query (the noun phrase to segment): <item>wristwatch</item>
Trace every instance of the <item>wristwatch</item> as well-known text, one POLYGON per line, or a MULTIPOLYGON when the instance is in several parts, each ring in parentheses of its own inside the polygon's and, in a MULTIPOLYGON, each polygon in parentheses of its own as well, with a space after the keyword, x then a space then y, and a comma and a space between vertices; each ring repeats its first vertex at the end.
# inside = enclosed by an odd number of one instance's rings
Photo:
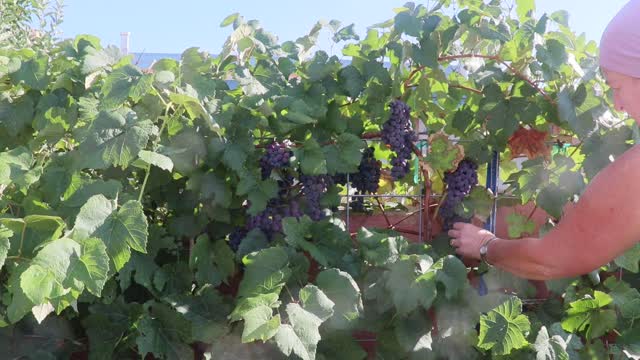
POLYGON ((481 261, 491 265, 487 260, 487 253, 489 244, 493 241, 499 238, 495 236, 493 236, 487 240, 481 245, 480 249, 480 253, 481 261))

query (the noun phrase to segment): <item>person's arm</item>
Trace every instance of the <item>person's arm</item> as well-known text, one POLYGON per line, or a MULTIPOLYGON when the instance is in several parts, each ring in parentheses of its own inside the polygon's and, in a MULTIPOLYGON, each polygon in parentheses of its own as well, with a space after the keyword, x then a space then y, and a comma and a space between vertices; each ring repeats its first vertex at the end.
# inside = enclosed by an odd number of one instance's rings
MULTIPOLYGON (((634 245, 640 238, 640 147, 635 147, 621 156, 603 170, 593 179, 576 205, 563 217, 555 228, 542 238, 528 238, 517 240, 498 239, 491 242, 488 248, 487 259, 493 265, 525 278, 542 280, 569 277, 587 273, 609 262, 634 245)), ((460 254, 474 258, 479 258, 479 245, 491 235, 470 224, 457 224, 457 228, 450 232, 460 254)))

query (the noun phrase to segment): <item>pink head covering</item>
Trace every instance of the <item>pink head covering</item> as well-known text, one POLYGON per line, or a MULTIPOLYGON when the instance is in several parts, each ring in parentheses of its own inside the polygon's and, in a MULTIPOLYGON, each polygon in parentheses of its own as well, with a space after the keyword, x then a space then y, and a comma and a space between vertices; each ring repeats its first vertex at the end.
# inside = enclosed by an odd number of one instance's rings
POLYGON ((600 64, 603 68, 633 77, 640 78, 640 0, 630 0, 618 13, 611 21, 605 30, 601 39, 600 50, 600 64))

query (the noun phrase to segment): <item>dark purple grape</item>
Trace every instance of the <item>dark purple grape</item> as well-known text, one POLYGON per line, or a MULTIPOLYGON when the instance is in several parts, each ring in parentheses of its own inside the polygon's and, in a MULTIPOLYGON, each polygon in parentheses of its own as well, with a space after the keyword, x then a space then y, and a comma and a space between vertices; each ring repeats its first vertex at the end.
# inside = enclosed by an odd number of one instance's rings
POLYGON ((260 160, 261 174, 263 179, 268 178, 273 170, 281 169, 289 166, 290 159, 293 155, 293 153, 289 148, 289 144, 285 142, 281 143, 277 142, 273 142, 266 146, 266 151, 260 160))
POLYGON ((478 177, 477 172, 478 166, 472 160, 464 159, 459 164, 456 170, 452 172, 445 173, 444 180, 447 187, 447 194, 439 210, 439 215, 443 221, 445 231, 450 229, 455 222, 469 222, 471 219, 459 216, 455 211, 456 208, 478 183, 478 177))
POLYGON ((410 115, 411 110, 409 106, 400 100, 395 100, 390 104, 391 112, 390 118, 383 124, 381 135, 382 141, 390 147, 396 154, 391 160, 392 169, 390 174, 394 180, 398 180, 404 177, 409 173, 411 165, 410 160, 412 156, 413 145, 417 140, 417 136, 413 130, 410 115))
POLYGON ((301 175, 300 180, 302 184, 302 192, 305 198, 307 205, 307 212, 312 220, 317 221, 323 218, 324 216, 320 203, 321 198, 334 183, 333 178, 327 175, 301 175))
POLYGON ((231 249, 236 253, 242 241, 246 236, 247 235, 247 231, 245 228, 237 227, 230 233, 229 238, 229 245, 231 249))

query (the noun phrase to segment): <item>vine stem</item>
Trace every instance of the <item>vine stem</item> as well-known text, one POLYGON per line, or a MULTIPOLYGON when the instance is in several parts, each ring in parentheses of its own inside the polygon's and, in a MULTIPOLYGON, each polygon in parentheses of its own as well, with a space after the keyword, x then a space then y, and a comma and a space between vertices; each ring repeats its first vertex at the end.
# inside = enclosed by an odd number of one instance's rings
MULTIPOLYGON (((554 105, 557 105, 556 101, 532 80, 520 71, 515 68, 508 62, 497 55, 487 55, 472 53, 464 53, 466 54, 452 55, 445 55, 438 58, 439 62, 451 61, 469 58, 478 58, 485 59, 497 62, 503 65, 516 76, 526 82, 549 102, 554 105)), ((418 66, 411 71, 404 83, 405 88, 409 88, 413 79, 418 72, 424 70, 425 66, 418 66)), ((454 87, 465 89, 481 95, 482 91, 475 89, 464 87, 456 84, 454 87)))
POLYGON ((25 258, 21 256, 7 256, 6 259, 7 260, 25 261, 29 261, 32 259, 25 258))

